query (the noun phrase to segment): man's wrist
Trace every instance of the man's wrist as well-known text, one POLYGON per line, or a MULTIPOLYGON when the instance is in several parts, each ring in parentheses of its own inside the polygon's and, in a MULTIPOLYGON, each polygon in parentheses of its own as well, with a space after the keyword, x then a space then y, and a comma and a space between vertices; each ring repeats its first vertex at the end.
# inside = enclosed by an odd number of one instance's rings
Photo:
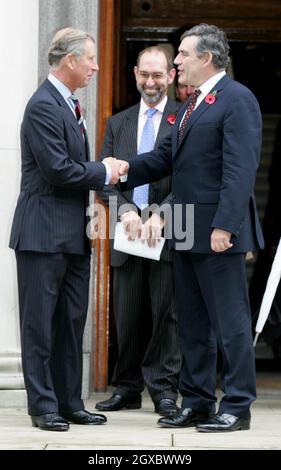
POLYGON ((111 167, 110 167, 109 163, 105 162, 102 162, 106 169, 106 176, 105 183, 103 184, 108 185, 110 184, 110 182, 112 175, 111 167))

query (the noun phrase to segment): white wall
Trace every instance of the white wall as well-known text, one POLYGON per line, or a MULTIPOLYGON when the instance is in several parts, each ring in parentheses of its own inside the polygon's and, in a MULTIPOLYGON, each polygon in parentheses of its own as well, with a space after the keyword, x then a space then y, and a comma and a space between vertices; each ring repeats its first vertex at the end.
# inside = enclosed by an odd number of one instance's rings
POLYGON ((20 366, 20 347, 18 321, 18 309, 16 275, 14 253, 8 247, 10 229, 14 210, 19 191, 20 173, 20 159, 19 142, 20 126, 25 106, 28 99, 37 87, 38 65, 38 18, 39 0, 0 0, 0 36, 1 40, 0 55, 1 70, 0 75, 0 202, 0 343, 0 388, 10 388, 8 376, 11 375, 10 382, 13 382, 13 370, 20 366))

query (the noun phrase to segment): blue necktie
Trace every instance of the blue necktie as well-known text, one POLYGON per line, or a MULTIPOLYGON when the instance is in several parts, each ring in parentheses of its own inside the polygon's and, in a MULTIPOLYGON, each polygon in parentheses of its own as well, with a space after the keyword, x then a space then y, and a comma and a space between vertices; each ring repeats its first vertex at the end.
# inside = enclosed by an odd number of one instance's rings
MULTIPOLYGON (((147 111, 147 119, 143 128, 138 151, 138 154, 149 152, 154 149, 155 137, 155 131, 153 123, 153 116, 158 110, 154 108, 149 108, 147 111)), ((133 194, 133 201, 140 209, 144 209, 148 204, 148 200, 149 184, 144 184, 144 185, 136 187, 133 194)))

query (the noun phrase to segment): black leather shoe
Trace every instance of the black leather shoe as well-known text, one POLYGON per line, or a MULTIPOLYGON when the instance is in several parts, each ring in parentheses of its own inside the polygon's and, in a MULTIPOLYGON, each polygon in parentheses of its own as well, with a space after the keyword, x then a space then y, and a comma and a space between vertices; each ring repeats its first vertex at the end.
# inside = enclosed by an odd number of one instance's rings
POLYGON ((208 418, 208 415, 191 409, 192 408, 181 408, 176 413, 169 417, 163 417, 158 420, 158 424, 164 427, 173 427, 177 428, 184 427, 191 427, 195 426, 199 423, 208 418))
POLYGON ((196 426, 196 430, 200 432, 230 432, 240 430, 246 430, 250 429, 250 418, 251 420, 250 414, 240 418, 230 414, 220 412, 215 415, 204 422, 202 422, 196 426))
POLYGON ((171 416, 177 413, 178 409, 175 400, 167 398, 164 398, 159 400, 159 401, 155 403, 155 412, 162 416, 171 416))
POLYGON ((117 411, 123 409, 121 408, 132 409, 137 409, 141 408, 141 395, 131 395, 123 396, 119 394, 114 393, 108 400, 103 401, 96 404, 95 408, 101 411, 117 411))
POLYGON ((33 427, 37 427, 43 430, 54 431, 67 431, 69 428, 69 423, 61 416, 57 413, 49 413, 47 414, 35 416, 31 416, 32 425, 33 427))
POLYGON ((99 414, 91 413, 85 410, 78 410, 80 411, 70 412, 72 413, 63 414, 64 418, 72 422, 72 423, 84 425, 96 425, 103 424, 107 422, 107 418, 103 415, 99 414))

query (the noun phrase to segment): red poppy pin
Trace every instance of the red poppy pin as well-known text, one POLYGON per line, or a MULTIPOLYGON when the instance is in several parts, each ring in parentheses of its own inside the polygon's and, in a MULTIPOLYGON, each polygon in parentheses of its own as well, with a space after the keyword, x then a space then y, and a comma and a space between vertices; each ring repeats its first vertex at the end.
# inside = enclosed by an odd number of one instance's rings
POLYGON ((207 94, 205 98, 205 102, 210 105, 214 103, 216 100, 217 90, 212 91, 211 93, 207 94))
POLYGON ((174 125, 176 120, 176 115, 174 114, 169 115, 167 118, 167 122, 168 120, 169 124, 174 125))

